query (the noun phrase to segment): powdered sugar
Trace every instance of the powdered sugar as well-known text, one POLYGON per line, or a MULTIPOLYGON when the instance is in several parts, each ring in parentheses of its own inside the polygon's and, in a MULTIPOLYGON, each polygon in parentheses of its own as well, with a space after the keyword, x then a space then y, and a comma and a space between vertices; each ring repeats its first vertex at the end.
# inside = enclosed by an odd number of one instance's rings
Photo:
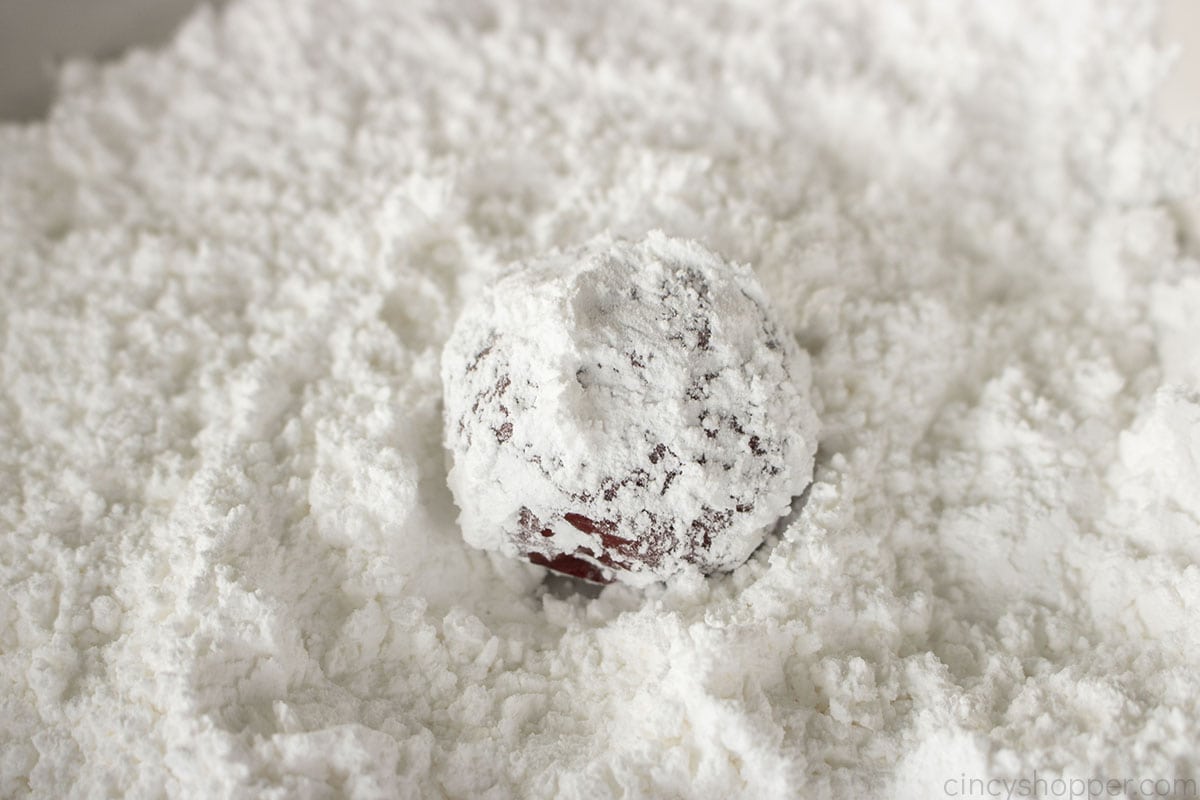
POLYGON ((750 269, 726 264, 699 245, 653 232, 641 243, 602 241, 515 269, 462 312, 443 356, 447 443, 454 461, 447 480, 461 509, 459 523, 469 544, 524 557, 557 571, 602 582, 616 579, 642 586, 694 567, 705 573, 731 569, 743 563, 810 482, 818 428, 809 397, 808 361, 777 323, 750 269))
POLYGON ((0 129, 0 682, 0 795, 283 796, 935 796, 960 777, 1194 777, 1198 711, 1194 487, 1197 262, 1180 254, 1164 195, 1175 163, 1146 109, 1164 63, 1149 43, 1153 11, 1134 1, 959 3, 466 3, 444 6, 249 0, 197 16, 169 47, 106 67, 70 66, 62 98, 44 126, 0 129), (445 481, 439 357, 459 310, 508 264, 575 246, 605 232, 635 242, 655 228, 752 267, 786 328, 810 355, 823 433, 805 509, 737 571, 707 579, 685 575, 663 587, 608 586, 595 597, 543 580, 534 568, 466 546, 445 481))

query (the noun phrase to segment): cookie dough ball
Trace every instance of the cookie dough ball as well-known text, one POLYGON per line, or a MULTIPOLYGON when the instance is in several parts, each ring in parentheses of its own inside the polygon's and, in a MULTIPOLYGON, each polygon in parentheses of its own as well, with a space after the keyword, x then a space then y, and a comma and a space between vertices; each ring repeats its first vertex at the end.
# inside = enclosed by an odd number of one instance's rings
POLYGON ((637 243, 600 239, 578 250, 517 267, 464 309, 442 355, 446 445, 453 459, 448 482, 461 512, 459 520, 466 542, 592 581, 647 585, 694 565, 706 573, 732 569, 745 561, 811 480, 818 424, 809 397, 808 359, 775 319, 751 269, 727 263, 698 244, 654 233, 637 243))

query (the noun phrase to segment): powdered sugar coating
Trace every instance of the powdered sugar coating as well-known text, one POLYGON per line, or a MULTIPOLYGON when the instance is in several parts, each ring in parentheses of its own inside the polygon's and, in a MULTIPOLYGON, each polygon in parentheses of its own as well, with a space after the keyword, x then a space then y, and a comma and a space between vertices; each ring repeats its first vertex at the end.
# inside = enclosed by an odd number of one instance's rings
POLYGON ((728 264, 699 244, 654 232, 638 244, 600 238, 577 250, 518 267, 463 310, 442 359, 447 445, 454 458, 448 481, 461 511, 459 519, 465 539, 474 546, 516 556, 577 577, 642 585, 670 577, 693 564, 705 573, 732 569, 745 561, 811 480, 818 421, 809 399, 808 359, 773 318, 761 288, 749 267, 728 264))

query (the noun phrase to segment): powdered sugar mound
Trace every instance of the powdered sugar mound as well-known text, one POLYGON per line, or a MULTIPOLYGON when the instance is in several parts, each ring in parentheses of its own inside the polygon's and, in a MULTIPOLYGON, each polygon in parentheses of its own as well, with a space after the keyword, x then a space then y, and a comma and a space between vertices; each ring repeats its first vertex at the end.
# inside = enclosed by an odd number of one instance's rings
MULTIPOLYGON (((164 50, 69 69, 47 122, 0 131, 0 797, 311 798, 965 797, 1018 779, 1097 778, 1176 781, 1200 770, 1200 570, 1197 566, 1196 439, 1200 422, 1200 264, 1180 246, 1166 188, 1200 160, 1172 163, 1148 111, 1163 59, 1152 44, 1153 4, 1135 0, 811 0, 395 3, 382 0, 239 0, 198 14, 164 50), (781 327, 809 356, 820 443, 805 507, 739 568, 703 579, 687 571, 662 584, 572 592, 534 566, 465 544, 446 477, 440 357, 461 310, 509 265, 568 251, 604 232, 638 243, 656 228, 754 269, 781 327)), ((618 381, 582 387, 567 375, 574 418, 618 381)))
POLYGON ((653 233, 636 244, 606 240, 516 269, 463 311, 443 354, 447 441, 454 457, 448 480, 460 508, 464 537, 475 546, 524 557, 554 570, 603 582, 616 578, 635 585, 666 578, 693 564, 706 573, 741 565, 809 483, 816 444, 816 419, 809 400, 808 361, 774 319, 750 269, 727 264, 698 244, 653 233))

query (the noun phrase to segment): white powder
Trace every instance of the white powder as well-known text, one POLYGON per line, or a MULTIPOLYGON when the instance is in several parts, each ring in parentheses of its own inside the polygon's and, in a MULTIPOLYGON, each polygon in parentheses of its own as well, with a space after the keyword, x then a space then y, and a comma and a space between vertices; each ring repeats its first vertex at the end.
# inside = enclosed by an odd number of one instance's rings
POLYGON ((62 96, 45 125, 0 128, 0 796, 257 797, 968 797, 965 780, 1195 778, 1200 727, 1200 507, 1200 263, 1180 254, 1165 194, 1190 164, 1150 125, 1148 98, 1166 66, 1150 43, 1154 9, 1134 0, 741 3, 397 3, 249 0, 194 18, 166 50, 65 71, 62 96), (635 242, 654 228, 753 267, 787 328, 810 354, 822 429, 814 482, 802 513, 733 574, 640 589, 613 584, 596 596, 466 545, 456 524, 441 444, 440 352, 459 309, 509 263, 574 246, 604 232, 635 242))
POLYGON ((466 542, 589 580, 645 586, 689 569, 706 574, 742 565, 811 482, 817 430, 807 358, 781 329, 753 273, 745 266, 727 264, 698 244, 652 232, 643 242, 603 240, 516 267, 462 310, 442 356, 446 439, 453 461, 448 477, 466 542))

